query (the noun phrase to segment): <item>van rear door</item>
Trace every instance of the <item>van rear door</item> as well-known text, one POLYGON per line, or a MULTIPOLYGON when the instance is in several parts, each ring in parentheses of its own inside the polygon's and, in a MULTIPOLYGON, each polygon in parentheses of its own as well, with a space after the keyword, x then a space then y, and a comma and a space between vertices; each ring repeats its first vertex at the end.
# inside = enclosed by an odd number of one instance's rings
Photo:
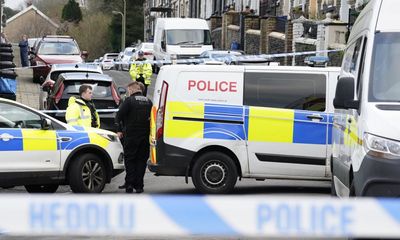
POLYGON ((254 176, 281 177, 285 176, 307 178, 324 177, 327 154, 328 130, 329 117, 327 113, 326 90, 328 85, 326 73, 282 72, 267 72, 256 71, 245 73, 244 96, 244 105, 248 105, 248 153, 250 174, 254 176))

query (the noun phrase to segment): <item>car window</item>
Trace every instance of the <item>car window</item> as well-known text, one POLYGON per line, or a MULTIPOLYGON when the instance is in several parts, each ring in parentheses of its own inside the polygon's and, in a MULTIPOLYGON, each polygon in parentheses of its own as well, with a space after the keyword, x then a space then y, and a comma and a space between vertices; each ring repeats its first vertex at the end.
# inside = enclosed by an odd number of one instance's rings
POLYGON ((0 103, 0 127, 5 128, 20 128, 41 129, 41 116, 35 113, 28 110, 15 105, 10 104, 6 103, 0 103))
POLYGON ((79 94, 79 89, 82 84, 87 84, 91 86, 92 86, 93 90, 93 98, 111 98, 112 100, 111 84, 106 82, 93 83, 83 82, 64 82, 65 86, 63 93, 64 97, 69 97, 74 95, 78 96, 79 94))
POLYGON ((78 55, 81 53, 80 52, 77 46, 74 41, 66 42, 47 42, 43 41, 40 45, 39 47, 38 54, 47 55, 78 55))
POLYGON ((326 76, 322 74, 303 74, 281 73, 245 73, 245 81, 244 104, 250 106, 255 106, 303 110, 316 111, 325 111, 326 101, 326 76))

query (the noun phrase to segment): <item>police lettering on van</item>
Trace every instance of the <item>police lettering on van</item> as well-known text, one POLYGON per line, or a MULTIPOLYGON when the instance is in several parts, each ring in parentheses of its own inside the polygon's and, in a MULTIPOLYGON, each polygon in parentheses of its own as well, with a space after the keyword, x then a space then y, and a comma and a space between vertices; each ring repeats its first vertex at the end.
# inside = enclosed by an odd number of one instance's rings
POLYGON ((272 178, 330 180, 329 162, 332 121, 332 99, 340 68, 282 67, 276 66, 197 66, 175 65, 163 67, 157 78, 153 103, 151 126, 151 158, 148 163, 149 169, 159 175, 166 175, 191 177, 197 189, 205 193, 225 193, 231 191, 239 177, 262 179, 272 178))

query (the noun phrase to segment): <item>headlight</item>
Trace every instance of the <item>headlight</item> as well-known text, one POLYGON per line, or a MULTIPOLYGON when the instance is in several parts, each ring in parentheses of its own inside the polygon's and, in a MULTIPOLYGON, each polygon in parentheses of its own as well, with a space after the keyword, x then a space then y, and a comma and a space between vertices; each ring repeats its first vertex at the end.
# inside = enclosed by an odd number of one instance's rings
POLYGON ((42 61, 36 61, 37 66, 46 66, 46 64, 42 61))
POLYGON ((400 158, 400 142, 387 139, 366 133, 364 136, 363 144, 364 148, 368 155, 374 156, 375 157, 391 159, 396 159, 400 158))
POLYGON ((100 133, 102 134, 98 134, 101 136, 112 142, 117 142, 119 140, 117 135, 107 134, 100 133))

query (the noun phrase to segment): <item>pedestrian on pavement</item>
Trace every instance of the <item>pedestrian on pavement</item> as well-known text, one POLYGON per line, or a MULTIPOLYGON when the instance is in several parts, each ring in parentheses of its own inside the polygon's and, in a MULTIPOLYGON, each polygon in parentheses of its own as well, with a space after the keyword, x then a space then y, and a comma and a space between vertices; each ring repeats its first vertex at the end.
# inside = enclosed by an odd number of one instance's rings
POLYGON ((118 136, 124 139, 124 156, 126 176, 125 177, 125 183, 118 188, 123 189, 124 187, 127 193, 132 193, 135 188, 136 193, 142 193, 144 185, 143 181, 150 149, 149 139, 150 129, 150 114, 152 106, 151 100, 142 94, 141 83, 136 80, 128 85, 128 91, 129 97, 120 105, 119 110, 116 116, 116 122, 118 126, 118 136))
POLYGON ((29 66, 28 59, 29 43, 28 45, 27 35, 22 35, 22 38, 20 42, 19 41, 20 53, 21 63, 22 67, 26 67, 29 66))
POLYGON ((82 84, 79 89, 80 98, 76 98, 75 96, 70 97, 68 102, 68 106, 66 112, 66 120, 68 124, 76 126, 88 127, 99 128, 100 126, 100 119, 94 104, 92 100, 92 88, 90 85, 82 84))
POLYGON ((152 65, 149 63, 144 61, 148 60, 144 57, 144 53, 141 49, 138 52, 138 57, 135 62, 131 64, 129 72, 131 77, 133 81, 137 81, 142 82, 145 86, 145 90, 143 93, 144 96, 147 96, 147 89, 148 87, 151 83, 152 69, 152 65), (136 63, 138 62, 144 62, 142 63, 136 63))

